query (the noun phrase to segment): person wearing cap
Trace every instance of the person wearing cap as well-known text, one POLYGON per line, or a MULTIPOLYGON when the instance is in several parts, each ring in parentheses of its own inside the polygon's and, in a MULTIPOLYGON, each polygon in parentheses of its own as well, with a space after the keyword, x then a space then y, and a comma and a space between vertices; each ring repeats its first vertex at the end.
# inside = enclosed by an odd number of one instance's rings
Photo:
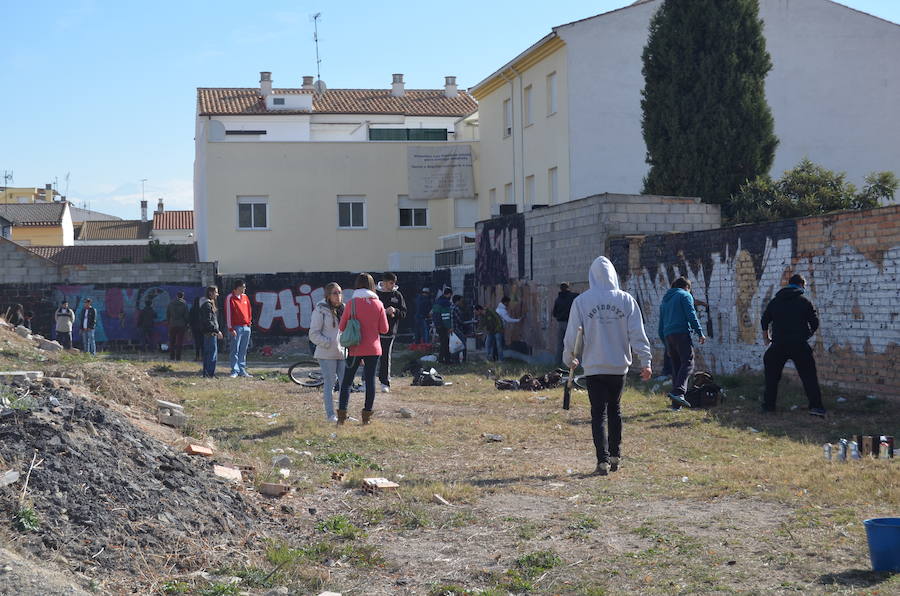
POLYGON ((92 300, 86 297, 80 318, 81 322, 81 331, 83 351, 92 355, 96 355, 96 347, 95 334, 97 311, 92 305, 92 300))
POLYGON ((430 334, 429 323, 430 315, 433 304, 430 289, 427 287, 423 287, 415 300, 415 327, 414 331, 415 343, 430 343, 430 334))

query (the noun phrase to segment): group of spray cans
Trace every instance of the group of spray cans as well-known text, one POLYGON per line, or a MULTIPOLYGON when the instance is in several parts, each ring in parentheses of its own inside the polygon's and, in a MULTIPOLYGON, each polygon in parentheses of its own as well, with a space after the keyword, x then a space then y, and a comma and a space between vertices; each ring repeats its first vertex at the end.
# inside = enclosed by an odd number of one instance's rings
POLYGON ((825 460, 845 461, 849 459, 858 460, 865 456, 870 456, 877 459, 890 459, 894 457, 894 437, 885 435, 876 436, 862 435, 854 435, 852 440, 841 438, 835 447, 830 443, 823 446, 825 460))

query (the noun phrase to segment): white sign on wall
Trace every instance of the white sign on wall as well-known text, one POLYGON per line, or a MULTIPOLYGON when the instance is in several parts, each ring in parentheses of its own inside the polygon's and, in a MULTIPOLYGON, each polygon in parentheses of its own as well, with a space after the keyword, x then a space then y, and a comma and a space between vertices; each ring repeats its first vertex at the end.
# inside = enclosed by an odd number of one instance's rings
POLYGON ((473 163, 471 147, 466 145, 456 145, 452 146, 408 146, 408 197, 412 199, 475 198, 474 186, 473 163))

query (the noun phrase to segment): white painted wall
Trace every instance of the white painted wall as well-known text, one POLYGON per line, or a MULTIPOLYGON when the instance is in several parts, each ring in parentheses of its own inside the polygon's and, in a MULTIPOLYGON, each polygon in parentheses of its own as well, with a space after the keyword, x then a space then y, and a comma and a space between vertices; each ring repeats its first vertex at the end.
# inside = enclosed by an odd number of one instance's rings
MULTIPOLYGON (((767 96, 776 122, 776 133, 780 140, 771 174, 778 176, 806 157, 830 169, 847 172, 849 179, 859 186, 868 172, 887 170, 900 174, 900 118, 896 117, 900 99, 900 26, 865 14, 827 0, 760 0, 760 13, 774 66, 767 81, 767 96)), ((568 77, 571 199, 606 192, 639 192, 647 169, 641 128, 640 92, 643 87, 641 55, 651 17, 662 1, 658 0, 617 11, 556 29, 568 47, 568 77)))
POLYGON ((63 246, 74 246, 74 227, 70 209, 68 203, 66 203, 62 214, 61 225, 63 233, 63 240, 62 242, 63 246))
POLYGON ((154 230, 152 233, 152 239, 158 240, 164 244, 192 244, 195 240, 193 230, 154 230))

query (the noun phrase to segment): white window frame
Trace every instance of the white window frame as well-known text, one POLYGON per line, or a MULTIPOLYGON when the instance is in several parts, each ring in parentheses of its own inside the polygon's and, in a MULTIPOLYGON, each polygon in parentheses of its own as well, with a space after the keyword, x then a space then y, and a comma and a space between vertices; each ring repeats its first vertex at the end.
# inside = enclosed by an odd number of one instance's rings
POLYGON ((268 196, 257 195, 253 196, 239 195, 237 199, 235 207, 235 214, 236 218, 235 229, 241 231, 264 231, 271 230, 271 215, 268 200, 268 196), (251 227, 244 227, 240 226, 240 205, 264 205, 265 209, 266 225, 262 227, 253 226, 255 208, 251 208, 251 227))
POLYGON ((337 229, 342 230, 363 230, 367 229, 367 204, 366 195, 338 195, 336 204, 337 208, 337 229), (358 203, 362 204, 363 226, 352 226, 352 214, 353 208, 351 207, 350 226, 340 226, 340 204, 356 204, 358 203))
POLYGON ((398 207, 397 211, 398 219, 398 229, 408 230, 409 229, 430 229, 431 227, 429 204, 428 200, 410 200, 407 195, 398 195, 398 207), (415 225, 415 213, 411 213, 413 225, 402 225, 400 218, 400 211, 407 209, 420 209, 425 211, 425 225, 415 225))
POLYGON ((523 99, 524 119, 526 127, 534 124, 533 111, 533 86, 530 84, 523 89, 523 99))
POLYGON ((511 137, 513 122, 512 99, 508 98, 503 101, 503 138, 511 137))
POLYGON ((555 71, 547 75, 546 79, 547 87, 547 117, 551 116, 557 113, 558 107, 557 75, 555 71))
POLYGON ((558 182, 558 167, 555 166, 548 169, 548 204, 552 205, 559 203, 558 182))
POLYGON ((532 175, 526 176, 525 183, 525 205, 529 207, 535 203, 536 195, 536 186, 535 177, 532 173, 532 175))

